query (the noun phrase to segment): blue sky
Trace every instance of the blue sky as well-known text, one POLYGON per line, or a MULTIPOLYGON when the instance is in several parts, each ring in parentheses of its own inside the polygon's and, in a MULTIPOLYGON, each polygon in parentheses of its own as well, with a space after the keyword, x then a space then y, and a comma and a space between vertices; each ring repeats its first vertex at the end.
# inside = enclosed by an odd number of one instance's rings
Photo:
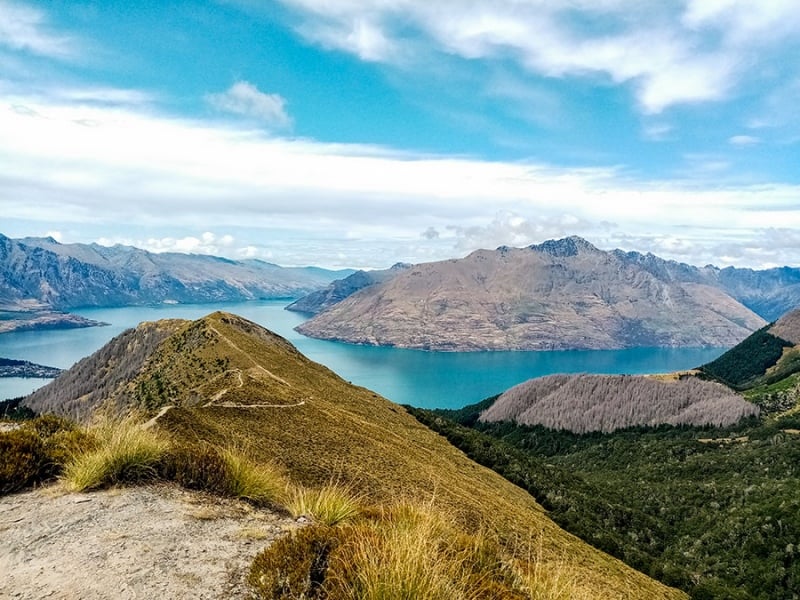
POLYGON ((395 0, 239 0, 164 2, 55 0, 34 2, 0 1, 0 232, 15 237, 50 234, 65 242, 129 243, 157 251, 174 250, 260 258, 287 265, 375 267, 461 256, 478 247, 521 246, 565 235, 580 234, 600 247, 640 250, 691 263, 764 267, 800 263, 800 12, 791 0, 690 0, 671 2, 612 0, 395 0))

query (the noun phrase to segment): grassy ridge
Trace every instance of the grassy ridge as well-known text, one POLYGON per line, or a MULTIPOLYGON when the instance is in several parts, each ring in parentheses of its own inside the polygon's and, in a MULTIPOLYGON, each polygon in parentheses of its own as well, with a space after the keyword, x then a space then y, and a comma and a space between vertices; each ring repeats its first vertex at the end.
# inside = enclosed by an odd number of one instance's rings
MULTIPOLYGON (((405 500, 424 504, 453 524, 455 538, 470 550, 484 534, 490 537, 505 561, 514 563, 521 582, 551 574, 574 581, 567 597, 653 599, 685 597, 679 591, 667 588, 561 530, 527 492, 474 462, 400 408, 368 390, 352 386, 321 365, 309 361, 283 339, 237 316, 217 312, 196 322, 184 323, 142 360, 138 371, 94 399, 99 405, 163 411, 156 425, 174 444, 160 468, 164 475, 184 485, 230 493, 230 471, 218 449, 232 448, 252 465, 273 465, 288 483, 286 489, 312 490, 276 501, 317 513, 319 522, 334 521, 344 508, 340 499, 323 498, 325 486, 336 480, 366 507, 354 540, 364 536, 378 543, 371 555, 380 557, 381 535, 393 535, 384 520, 372 517, 405 500)), ((515 583, 511 590, 528 598, 559 597, 549 594, 539 596, 515 583)), ((337 537, 351 538, 343 533, 350 522, 337 526, 337 537)), ((479 552, 465 564, 474 563, 483 553, 479 552)), ((346 577, 358 577, 364 566, 346 577)), ((357 562, 354 552, 346 562, 357 562)))

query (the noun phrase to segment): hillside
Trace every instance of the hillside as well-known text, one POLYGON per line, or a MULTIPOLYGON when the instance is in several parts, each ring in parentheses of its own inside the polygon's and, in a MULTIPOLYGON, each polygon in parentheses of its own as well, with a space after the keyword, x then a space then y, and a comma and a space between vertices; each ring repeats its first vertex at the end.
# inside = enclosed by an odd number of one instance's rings
POLYGON ((511 388, 499 396, 493 404, 480 414, 479 421, 485 423, 511 421, 520 425, 541 425, 547 428, 582 433, 598 431, 608 433, 615 430, 640 426, 679 425, 727 427, 736 424, 744 418, 758 415, 758 408, 719 384, 688 376, 671 380, 639 376, 579 375, 554 375, 529 380, 511 388))
POLYGON ((332 282, 324 289, 313 292, 299 299, 287 306, 286 310, 310 314, 317 314, 329 308, 362 289, 383 282, 408 269, 413 266, 405 263, 397 263, 387 270, 358 271, 347 277, 332 282))
POLYGON ((122 336, 27 400, 27 405, 85 417, 93 407, 105 405, 127 410, 134 405, 158 412, 157 426, 175 438, 237 447, 255 459, 278 463, 293 480, 308 485, 321 485, 336 478, 376 503, 404 498, 433 502, 461 522, 495 530, 510 553, 529 552, 535 546, 542 567, 564 565, 587 598, 676 598, 682 596, 591 547, 557 527, 530 495, 487 469, 480 467, 398 407, 368 390, 350 385, 323 366, 307 360, 290 343, 253 323, 230 314, 215 313, 197 321, 145 324, 122 336), (94 381, 82 387, 83 374, 98 373, 94 381), (90 388, 98 390, 94 396, 85 396, 90 388))
POLYGON ((794 373, 800 371, 800 348, 796 340, 800 340, 800 308, 789 312, 773 324, 760 329, 712 362, 702 366, 700 370, 705 376, 721 382, 735 389, 746 390, 762 385, 769 385, 780 381, 794 373))
POLYGON ((365 288, 297 327, 304 335, 353 343, 439 350, 516 350, 609 349, 649 346, 732 346, 763 325, 765 321, 717 287, 686 277, 676 277, 673 269, 660 273, 658 260, 643 266, 641 255, 601 251, 580 238, 573 237, 520 249, 502 247, 494 251, 479 250, 462 259, 420 264, 380 284, 365 288))
MULTIPOLYGON (((455 411, 412 410, 419 420, 443 435, 473 459, 528 490, 549 510, 553 519, 569 531, 697 599, 766 600, 794 600, 800 585, 800 565, 794 548, 800 532, 800 477, 796 468, 800 457, 800 373, 788 367, 796 364, 797 348, 769 332, 791 333, 797 320, 797 310, 736 346, 718 368, 741 373, 748 388, 744 395, 750 404, 750 417, 721 427, 658 426, 653 422, 610 432, 592 431, 592 425, 615 422, 662 404, 673 415, 672 401, 680 397, 663 387, 689 383, 700 406, 710 399, 711 417, 723 416, 727 409, 715 405, 731 398, 722 386, 693 378, 669 382, 667 378, 555 376, 527 382, 498 397, 455 411), (772 353, 772 366, 765 366, 765 348, 772 353), (655 384, 663 386, 652 401, 639 402, 653 396, 655 384)), ((736 395, 734 407, 744 403, 736 395)))
POLYGON ((285 268, 258 260, 236 261, 212 256, 171 253, 155 254, 136 248, 124 246, 105 247, 95 244, 61 244, 50 238, 29 238, 14 240, 0 234, 0 305, 7 310, 21 310, 34 304, 40 309, 66 309, 89 306, 114 306, 168 302, 194 303, 296 297, 324 287, 347 272, 336 272, 313 268, 285 268))

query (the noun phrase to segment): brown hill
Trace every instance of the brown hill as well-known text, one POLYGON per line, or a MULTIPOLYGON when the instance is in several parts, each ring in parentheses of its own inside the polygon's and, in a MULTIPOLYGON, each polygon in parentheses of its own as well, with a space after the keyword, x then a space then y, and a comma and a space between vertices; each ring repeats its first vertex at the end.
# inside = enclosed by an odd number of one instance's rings
POLYGON ((385 282, 364 289, 319 314, 297 328, 304 335, 353 343, 439 350, 511 350, 608 349, 651 346, 731 346, 765 324, 764 320, 715 286, 693 281, 682 281, 627 257, 623 252, 603 252, 582 239, 573 237, 520 249, 503 247, 494 251, 478 250, 465 258, 417 265, 385 282))
POLYGON ((509 389, 481 414, 479 420, 485 422, 512 421, 522 425, 542 425, 549 428, 567 430, 577 433, 600 431, 605 433, 634 426, 680 425, 707 426, 731 426, 745 417, 759 415, 758 407, 746 401, 723 385, 688 376, 671 380, 641 376, 573 375, 554 375, 529 380, 509 389))
MULTIPOLYGON (((284 339, 238 316, 216 312, 199 321, 146 324, 116 342, 116 350, 102 349, 80 368, 106 373, 95 379, 100 391, 92 398, 81 401, 74 395, 86 392, 81 388, 69 393, 60 389, 59 378, 38 396, 29 398, 28 404, 69 412, 76 406, 145 407, 160 414, 157 425, 179 439, 232 446, 258 460, 278 463, 293 480, 311 486, 338 479, 377 503, 406 497, 430 502, 454 515, 459 522, 482 526, 496 533, 511 552, 536 551, 543 569, 558 566, 567 570, 587 598, 683 598, 683 593, 669 589, 591 547, 557 527, 530 495, 491 471, 476 464, 397 406, 368 390, 347 383, 325 367, 309 361, 284 339), (126 348, 134 348, 130 362, 120 354, 126 348)), ((77 373, 67 373, 62 381, 77 381, 77 373)))
POLYGON ((800 345, 800 309, 796 309, 789 312, 776 321, 768 331, 771 335, 788 341, 796 345, 800 345))

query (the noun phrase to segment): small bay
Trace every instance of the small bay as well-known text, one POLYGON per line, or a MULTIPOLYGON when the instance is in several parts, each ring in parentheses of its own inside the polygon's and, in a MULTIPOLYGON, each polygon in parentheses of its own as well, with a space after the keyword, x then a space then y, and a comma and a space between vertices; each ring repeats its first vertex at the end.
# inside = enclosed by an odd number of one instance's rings
MULTIPOLYGON (((0 335, 0 357, 20 359, 55 367, 66 368, 100 348, 114 336, 141 322, 169 318, 196 319, 217 310, 233 312, 258 323, 286 338, 311 359, 323 364, 350 382, 373 390, 395 402, 426 408, 459 408, 498 393, 529 378, 556 373, 573 373, 638 374, 664 372, 692 368, 714 359, 725 350, 720 348, 638 348, 630 350, 526 352, 463 352, 443 353, 380 347, 359 346, 307 338, 292 330, 305 319, 302 315, 284 310, 289 301, 263 301, 193 305, 167 305, 75 310, 80 315, 111 324, 105 327, 64 330, 14 332, 0 335)), ((23 395, 48 380, 0 379, 0 399, 23 395)))

